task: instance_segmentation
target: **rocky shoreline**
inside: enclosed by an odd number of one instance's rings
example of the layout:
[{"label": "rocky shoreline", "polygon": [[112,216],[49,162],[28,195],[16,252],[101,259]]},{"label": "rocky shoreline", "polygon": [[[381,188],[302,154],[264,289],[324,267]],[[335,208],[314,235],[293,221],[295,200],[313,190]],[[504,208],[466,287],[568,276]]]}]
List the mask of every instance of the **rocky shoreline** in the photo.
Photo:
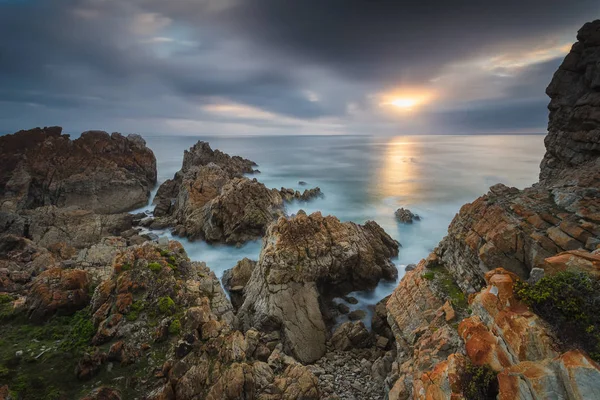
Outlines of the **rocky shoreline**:
[{"label": "rocky shoreline", "polygon": [[[529,399],[546,398],[587,399],[600,397],[600,341],[594,342],[600,326],[581,301],[567,304],[587,333],[586,342],[565,334],[553,314],[563,309],[539,306],[557,293],[534,296],[532,292],[573,276],[592,288],[600,274],[600,43],[600,20],[581,28],[578,40],[548,86],[550,117],[539,182],[524,191],[495,184],[487,194],[461,208],[436,250],[407,272],[393,293],[378,303],[368,327],[362,314],[339,302],[352,291],[373,289],[383,280],[395,280],[398,273],[392,261],[400,247],[375,221],[359,225],[319,213],[286,215],[285,204],[294,201],[305,202],[322,195],[321,189],[270,189],[248,174],[258,174],[255,162],[213,149],[202,140],[184,153],[182,169],[158,188],[152,216],[126,213],[147,203],[156,180],[156,158],[140,136],[90,131],[73,141],[57,127],[31,129],[0,138],[0,259],[0,399],[270,399]],[[262,248],[257,260],[244,259],[224,274],[223,285],[204,262],[189,259],[181,243],[147,234],[141,229],[171,229],[178,236],[235,246],[262,237]],[[408,210],[399,209],[395,216],[405,224],[420,219]],[[339,315],[348,314],[348,321],[337,325]]]}]

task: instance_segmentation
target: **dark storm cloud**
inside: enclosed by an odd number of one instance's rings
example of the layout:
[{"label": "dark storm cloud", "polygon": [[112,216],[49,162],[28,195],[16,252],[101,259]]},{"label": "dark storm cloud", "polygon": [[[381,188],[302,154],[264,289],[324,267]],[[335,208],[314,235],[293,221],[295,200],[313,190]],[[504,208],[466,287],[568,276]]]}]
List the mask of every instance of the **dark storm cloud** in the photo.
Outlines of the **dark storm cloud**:
[{"label": "dark storm cloud", "polygon": [[[545,43],[552,44],[563,32],[575,37],[575,29],[600,11],[598,0],[570,2],[547,0],[489,2],[477,0],[436,1],[362,0],[314,0],[292,1],[270,0],[130,0],[80,0],[4,1],[0,3],[0,130],[24,128],[34,121],[49,120],[60,125],[63,118],[87,129],[90,122],[114,125],[124,119],[190,119],[201,121],[289,127],[292,121],[254,121],[246,116],[209,114],[203,107],[217,102],[242,104],[283,117],[309,121],[322,118],[337,118],[339,123],[353,124],[347,112],[350,104],[369,114],[372,94],[400,85],[420,85],[432,79],[449,65],[482,55],[522,51]],[[545,103],[543,91],[559,59],[510,70],[505,76],[491,75],[477,84],[501,87],[501,95],[482,103],[466,99],[458,110],[435,111],[431,120],[450,121],[460,126],[472,122],[473,126],[528,127],[540,122],[538,105]],[[511,118],[498,118],[492,111],[497,104]],[[529,120],[523,109],[523,98],[532,104]],[[452,104],[463,101],[458,92]],[[482,114],[473,118],[468,109]]]},{"label": "dark storm cloud", "polygon": [[[392,0],[306,0],[300,1],[254,0],[241,2],[215,16],[219,23],[227,23],[233,29],[270,48],[275,48],[292,58],[319,65],[324,64],[353,78],[374,80],[384,78],[413,80],[427,79],[445,64],[496,47],[516,48],[521,44],[532,45],[560,32],[567,32],[574,38],[576,29],[584,22],[600,14],[600,3],[596,0],[579,0],[571,3],[560,0],[515,0],[493,1],[471,0],[436,0],[414,1]],[[163,6],[178,18],[199,18],[193,14],[185,14],[185,9],[169,3]]]}]

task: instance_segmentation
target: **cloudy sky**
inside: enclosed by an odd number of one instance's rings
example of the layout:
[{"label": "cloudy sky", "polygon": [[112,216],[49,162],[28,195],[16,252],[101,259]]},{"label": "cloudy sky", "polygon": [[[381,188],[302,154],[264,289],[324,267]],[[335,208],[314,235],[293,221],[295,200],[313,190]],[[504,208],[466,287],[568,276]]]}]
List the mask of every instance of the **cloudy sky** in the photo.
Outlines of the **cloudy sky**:
[{"label": "cloudy sky", "polygon": [[370,134],[515,133],[544,132],[547,118],[545,88],[572,43],[581,24],[600,16],[599,0],[451,0],[125,0],[0,0],[0,134],[36,126],[61,125],[70,133],[91,129],[152,134]]}]

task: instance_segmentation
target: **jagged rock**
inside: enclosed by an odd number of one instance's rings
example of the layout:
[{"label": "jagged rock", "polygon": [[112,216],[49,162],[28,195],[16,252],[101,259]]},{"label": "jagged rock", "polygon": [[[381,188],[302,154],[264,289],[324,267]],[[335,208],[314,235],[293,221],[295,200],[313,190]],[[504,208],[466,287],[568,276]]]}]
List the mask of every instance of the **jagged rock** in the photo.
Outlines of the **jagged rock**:
[{"label": "jagged rock", "polygon": [[256,261],[251,260],[247,258],[245,258],[237,262],[234,268],[224,271],[222,279],[223,284],[226,290],[228,290],[230,294],[232,303],[235,309],[239,308],[243,302],[243,291],[250,278],[253,271],[256,265]]},{"label": "jagged rock", "polygon": [[416,219],[416,221],[420,220],[420,216],[411,212],[410,210],[402,208],[400,208],[395,211],[395,216],[397,220],[403,223],[410,224],[412,224]]},{"label": "jagged rock", "polygon": [[364,348],[370,346],[372,342],[372,337],[362,321],[351,322],[349,321],[337,327],[332,336],[331,341],[335,349],[345,351],[355,348]]},{"label": "jagged rock", "polygon": [[542,361],[528,361],[520,363],[504,370],[498,376],[500,391],[498,399],[503,400],[526,398],[567,398],[577,400],[582,400],[596,398],[600,395],[600,370],[597,364],[581,351],[575,350],[563,354],[553,359],[546,359]]},{"label": "jagged rock", "polygon": [[397,254],[398,244],[374,222],[359,225],[349,222],[342,223],[333,216],[323,217],[319,212],[308,215],[300,211],[296,216],[288,219],[282,218],[269,227],[258,262],[245,290],[246,298],[237,315],[245,330],[254,327],[262,331],[281,331],[286,352],[303,362],[311,362],[321,357],[325,351],[326,329],[319,302],[321,296],[332,296],[374,287],[380,279],[395,279],[397,271],[390,258]]},{"label": "jagged rock", "polygon": [[280,195],[284,200],[289,202],[294,200],[303,201],[308,201],[316,198],[324,196],[319,187],[304,190],[302,193],[296,190],[291,189],[282,187],[279,191]]},{"label": "jagged rock", "polygon": [[41,322],[58,311],[64,314],[69,314],[85,307],[89,301],[89,279],[86,272],[81,270],[71,270],[55,267],[42,272],[33,282],[27,301],[27,306],[30,312],[30,319],[35,322]]},{"label": "jagged rock", "polygon": [[483,274],[501,265],[526,280],[532,268],[546,268],[545,259],[562,252],[583,249],[594,251],[600,237],[600,119],[600,94],[596,78],[600,47],[596,39],[600,20],[585,25],[578,33],[578,39],[556,73],[547,89],[550,100],[549,132],[545,139],[546,153],[541,164],[539,183],[522,191],[499,184],[491,187],[488,194],[463,207],[450,225],[447,236],[440,244],[436,252],[464,291],[475,292],[484,286]]},{"label": "jagged rock", "polygon": [[220,195],[209,202],[199,212],[198,218],[187,218],[184,224],[186,236],[195,237],[203,237],[206,241],[213,242],[221,241],[232,244],[241,243],[262,237],[267,226],[278,216],[282,215],[283,202],[276,190],[270,190],[256,180],[250,180],[246,178],[235,178],[227,183],[221,190]]},{"label": "jagged rock", "polygon": [[199,142],[184,154],[183,166],[173,179],[165,182],[159,189],[155,198],[156,205],[154,215],[159,218],[149,225],[153,228],[159,223],[162,227],[175,226],[175,232],[179,235],[193,238],[201,238],[209,242],[223,242],[231,244],[237,244],[263,236],[267,225],[283,214],[284,201],[299,200],[305,201],[321,195],[320,188],[308,189],[302,193],[289,189],[269,189],[255,179],[246,178],[242,174],[254,172],[254,162],[236,156],[232,157],[217,150],[213,151],[207,143]]},{"label": "jagged rock", "polygon": [[218,150],[213,151],[207,142],[199,141],[193,146],[184,152],[182,167],[175,175],[174,178],[163,183],[159,188],[155,197],[154,202],[159,205],[158,213],[155,208],[155,216],[159,217],[170,214],[172,210],[171,205],[178,196],[185,176],[191,169],[202,169],[202,167],[212,165],[225,173],[228,178],[241,177],[247,173],[253,173],[256,163],[238,156],[231,156]]},{"label": "jagged rock", "polygon": [[436,261],[434,256],[420,262],[416,268],[405,275],[398,286],[391,295],[386,305],[388,313],[387,319],[395,340],[397,349],[397,360],[398,370],[393,372],[395,383],[389,394],[389,399],[398,399],[407,398],[416,393],[415,388],[422,384],[423,374],[437,364],[445,361],[448,356],[454,353],[462,351],[464,346],[454,327],[448,323],[444,309],[444,302],[434,286],[434,281],[425,278],[428,271],[426,266]]},{"label": "jagged rock", "polygon": [[109,134],[101,131],[90,131],[82,133],[81,138],[71,141],[68,135],[61,135],[62,128],[58,127],[37,128],[0,137],[0,157],[3,161],[0,170],[0,209],[4,211],[16,211],[50,205],[63,207],[75,205],[99,213],[110,213],[126,211],[145,205],[148,200],[152,186],[156,183],[156,160],[151,150],[147,148],[143,139],[138,135],[123,136],[118,133]]}]

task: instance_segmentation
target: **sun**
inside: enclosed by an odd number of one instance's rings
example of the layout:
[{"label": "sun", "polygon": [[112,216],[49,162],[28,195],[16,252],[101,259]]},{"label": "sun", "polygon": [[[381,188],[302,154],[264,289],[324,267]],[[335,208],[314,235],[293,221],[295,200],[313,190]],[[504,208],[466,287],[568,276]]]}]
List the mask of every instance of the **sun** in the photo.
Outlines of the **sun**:
[{"label": "sun", "polygon": [[406,98],[395,98],[390,101],[389,104],[398,108],[403,109],[410,109],[414,107],[414,106],[418,104],[418,100],[413,98],[408,98],[404,97]]},{"label": "sun", "polygon": [[404,89],[402,90],[397,90],[380,95],[380,106],[393,109],[397,111],[407,112],[415,110],[428,103],[434,98],[433,94],[431,90],[423,89]]}]

